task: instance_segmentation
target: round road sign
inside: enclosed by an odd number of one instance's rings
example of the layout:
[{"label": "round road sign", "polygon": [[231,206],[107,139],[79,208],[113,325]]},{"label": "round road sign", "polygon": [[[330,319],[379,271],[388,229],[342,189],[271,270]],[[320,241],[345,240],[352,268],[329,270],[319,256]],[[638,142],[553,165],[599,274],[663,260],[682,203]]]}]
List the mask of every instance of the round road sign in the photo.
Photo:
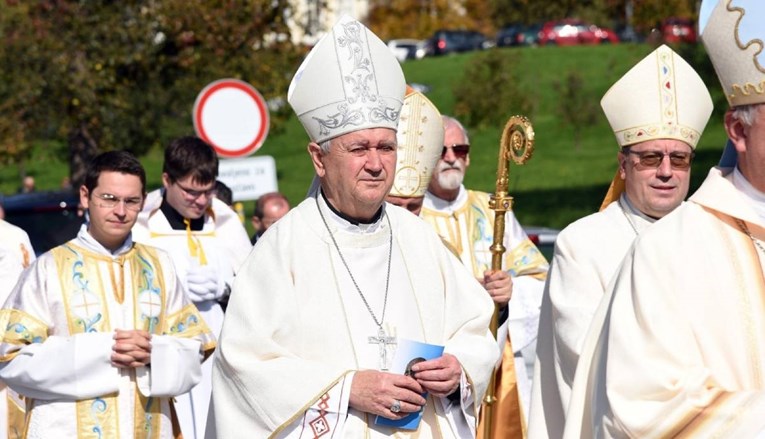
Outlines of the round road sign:
[{"label": "round road sign", "polygon": [[248,83],[235,79],[222,79],[214,82],[205,87],[197,97],[193,111],[193,123],[197,135],[211,145],[220,157],[244,157],[253,153],[261,146],[267,135],[269,127],[269,115],[265,101],[258,91]]}]

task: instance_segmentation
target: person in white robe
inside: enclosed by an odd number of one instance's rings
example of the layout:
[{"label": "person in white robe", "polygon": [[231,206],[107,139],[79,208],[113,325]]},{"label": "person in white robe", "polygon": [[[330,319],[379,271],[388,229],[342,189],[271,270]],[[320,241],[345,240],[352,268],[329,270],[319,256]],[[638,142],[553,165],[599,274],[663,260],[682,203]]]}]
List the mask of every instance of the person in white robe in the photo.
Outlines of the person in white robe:
[{"label": "person in white robe", "polygon": [[578,437],[762,437],[765,432],[765,401],[763,331],[765,327],[764,297],[765,241],[765,115],[763,90],[745,85],[765,82],[758,49],[752,46],[752,40],[762,41],[762,24],[765,14],[760,2],[722,0],[711,6],[702,3],[701,36],[731,106],[724,118],[730,148],[737,153],[736,158],[711,170],[706,180],[689,201],[642,234],[626,258],[616,278],[599,341],[595,349],[587,387],[589,398]]},{"label": "person in white robe", "polygon": [[[27,233],[19,227],[0,219],[0,303],[4,303],[15,286],[23,270],[36,260],[36,256]],[[19,437],[24,424],[25,405],[19,396],[11,390],[0,379],[0,438]]]},{"label": "person in white robe", "polygon": [[[23,229],[4,220],[0,219],[0,246],[7,248],[24,269],[26,268],[37,258],[28,235]],[[11,284],[10,288],[14,287]]]},{"label": "person in white robe", "polygon": [[494,213],[489,207],[489,194],[481,191],[467,190],[462,183],[470,161],[469,150],[471,146],[467,131],[460,122],[450,116],[444,116],[444,146],[425,195],[421,217],[458,252],[462,261],[483,285],[501,311],[499,315],[498,343],[502,348],[509,332],[516,368],[517,385],[523,405],[524,417],[528,416],[531,387],[530,373],[527,369],[525,356],[530,355],[530,364],[534,355],[528,353],[533,348],[536,341],[541,300],[548,264],[544,257],[523,230],[512,211],[506,214],[506,224],[503,244],[507,250],[503,257],[502,270],[492,271],[491,266],[494,225]]},{"label": "person in white robe", "polygon": [[[473,438],[479,406],[499,353],[488,329],[492,306],[488,295],[422,220],[398,207],[383,202],[393,183],[396,158],[396,130],[405,90],[402,69],[383,42],[359,22],[344,15],[308,55],[291,82],[287,98],[311,138],[308,148],[321,188],[278,221],[258,241],[235,281],[214,365],[213,416],[208,425],[208,438],[292,437],[379,438],[384,437]],[[398,346],[405,338],[445,347],[442,356],[413,365],[411,375],[391,370]],[[423,414],[416,430],[379,425],[375,419],[401,420],[413,413]]]},{"label": "person in white robe", "polygon": [[[219,302],[228,295],[236,272],[252,248],[246,231],[237,213],[215,196],[219,161],[212,147],[197,137],[182,137],[171,141],[165,151],[162,179],[163,187],[148,194],[146,202],[133,230],[133,238],[138,242],[158,247],[168,252],[172,257],[184,288],[214,334],[219,335],[222,325],[224,312]],[[202,367],[204,379],[188,393],[178,397],[176,407],[182,430],[186,439],[200,439],[204,437],[211,393],[212,361],[206,361]]]},{"label": "person in white robe", "polygon": [[652,224],[679,206],[686,197],[690,181],[690,167],[694,150],[713,109],[712,100],[701,78],[683,59],[667,46],[660,46],[631,69],[610,88],[601,101],[602,108],[615,134],[620,149],[617,156],[619,167],[600,211],[570,224],[558,236],[543,300],[533,386],[529,436],[533,438],[562,437],[578,362],[593,316],[623,259],[635,239]]},{"label": "person in white robe", "polygon": [[191,388],[201,378],[200,363],[215,348],[215,340],[196,309],[186,297],[176,275],[170,256],[160,250],[134,243],[130,231],[143,204],[145,177],[143,169],[137,159],[127,152],[113,151],[98,155],[89,166],[84,185],[80,189],[80,201],[89,212],[89,220],[74,239],[45,253],[26,270],[0,312],[0,378],[26,399],[28,410],[23,433],[24,438],[90,438],[95,437],[174,438],[179,433],[170,400]]}]

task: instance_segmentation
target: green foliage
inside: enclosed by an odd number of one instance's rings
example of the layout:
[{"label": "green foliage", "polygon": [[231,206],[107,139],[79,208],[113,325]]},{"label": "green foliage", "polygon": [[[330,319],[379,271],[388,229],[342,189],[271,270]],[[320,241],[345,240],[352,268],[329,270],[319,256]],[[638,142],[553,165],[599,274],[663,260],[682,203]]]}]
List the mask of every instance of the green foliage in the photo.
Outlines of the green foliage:
[{"label": "green foliage", "polygon": [[[514,66],[523,94],[534,100],[534,111],[531,119],[536,133],[536,150],[532,159],[525,166],[511,166],[510,192],[515,199],[516,214],[521,223],[561,228],[576,219],[594,212],[599,206],[616,169],[616,155],[618,148],[604,115],[598,113],[597,121],[582,132],[579,151],[571,147],[571,131],[564,129],[556,108],[564,105],[553,85],[569,71],[578,71],[584,82],[583,90],[590,102],[597,104],[611,85],[655,47],[643,44],[573,47],[555,47],[496,49],[500,53],[517,60]],[[297,118],[292,117],[280,132],[271,132],[257,155],[269,155],[275,157],[279,188],[294,205],[303,200],[314,173],[306,151],[308,139]],[[465,81],[465,66],[483,53],[477,52],[405,62],[402,66],[408,82],[427,84],[432,89],[427,95],[443,114],[454,114],[455,98],[452,92],[454,84]],[[494,191],[497,164],[498,145],[504,123],[482,128],[471,126],[471,162],[466,177],[466,185],[477,190]],[[57,155],[57,150],[66,151],[65,138],[59,138],[57,142],[34,142],[27,168],[28,173],[35,175],[39,189],[56,189],[66,172],[65,159]],[[726,138],[720,117],[713,116],[700,140],[693,166],[691,191],[695,190],[718,159]],[[148,186],[153,189],[160,185],[162,151],[156,147],[140,158],[147,171]],[[19,182],[17,168],[0,166],[0,190],[5,193],[15,192]],[[170,118],[181,128],[189,126],[190,117]],[[252,212],[252,203],[246,203],[246,213]],[[715,79],[710,88],[720,91]],[[700,68],[693,59],[687,59],[693,67]],[[295,67],[284,74],[290,76]]]},{"label": "green foliage", "polygon": [[456,117],[469,126],[475,127],[500,126],[511,116],[515,114],[529,114],[532,110],[531,104],[533,96],[529,96],[528,90],[523,88],[520,79],[520,70],[518,66],[522,64],[522,51],[491,49],[478,54],[465,64],[462,79],[454,84],[454,96],[456,101],[454,112]]},{"label": "green foliage", "polygon": [[[167,0],[163,2],[30,0],[23,2],[4,2],[0,8],[0,30],[4,43],[0,53],[0,65],[12,67],[0,71],[0,101],[8,118],[0,127],[3,143],[19,145],[16,151],[7,145],[1,158],[8,162],[22,158],[30,142],[67,139],[73,183],[80,181],[83,164],[98,151],[116,148],[128,150],[140,155],[178,135],[192,132],[190,113],[196,95],[209,82],[224,77],[238,78],[252,83],[267,99],[282,96],[300,55],[289,41],[289,33],[281,18],[288,0],[217,1]],[[271,114],[272,131],[279,132],[290,113],[283,108]]]},{"label": "green foliage", "polygon": [[558,116],[563,124],[568,125],[574,131],[574,143],[576,151],[580,150],[580,143],[583,130],[596,122],[599,115],[599,108],[597,103],[585,89],[585,81],[581,74],[574,70],[571,70],[566,73],[562,81],[557,81],[553,83],[553,87],[559,95],[559,104],[556,108]]}]

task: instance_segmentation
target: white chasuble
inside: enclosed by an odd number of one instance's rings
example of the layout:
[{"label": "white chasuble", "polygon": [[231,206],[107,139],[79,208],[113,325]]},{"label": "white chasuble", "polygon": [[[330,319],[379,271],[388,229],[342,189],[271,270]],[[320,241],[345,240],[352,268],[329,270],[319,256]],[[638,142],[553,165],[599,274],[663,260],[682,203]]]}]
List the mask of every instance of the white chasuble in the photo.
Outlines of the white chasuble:
[{"label": "white chasuble", "polygon": [[[203,351],[208,356],[215,347],[214,338],[178,284],[169,257],[162,252],[128,241],[112,255],[93,239],[83,226],[77,238],[44,254],[26,271],[0,312],[0,327],[3,331],[0,343],[0,377],[13,389],[26,398],[29,409],[24,437],[33,438],[65,437],[70,438],[174,438],[169,398],[186,391],[201,378],[200,365]],[[111,365],[114,329],[142,329],[152,333],[151,366],[124,370]]]},{"label": "white chasuble", "polygon": [[[763,276],[765,254],[747,233],[751,233],[761,246],[765,235],[765,221],[739,189],[732,184],[728,169],[713,168],[700,188],[687,202],[643,233],[627,256],[617,276],[594,348],[590,370],[581,382],[579,371],[575,379],[574,394],[581,386],[583,413],[580,425],[566,425],[566,437],[757,437],[765,433],[765,283]],[[594,326],[584,348],[591,342]]]},{"label": "white chasuble", "polygon": [[[390,283],[383,327],[387,336],[410,338],[422,342],[446,346],[444,351],[457,357],[463,367],[462,400],[454,404],[430,396],[418,431],[410,432],[374,426],[374,416],[347,407],[354,371],[369,369],[381,370],[381,347],[368,339],[378,335],[378,327],[351,279],[320,216],[314,197],[308,199],[281,219],[258,242],[236,279],[221,338],[220,351],[215,357],[213,401],[216,431],[208,430],[208,437],[230,438],[247,437],[332,437],[336,438],[385,437],[457,438],[471,435],[476,423],[476,413],[499,351],[487,328],[492,309],[491,300],[467,270],[447,251],[436,234],[418,218],[404,210],[386,203],[381,220],[371,225],[353,226],[333,214],[320,196],[323,213],[356,282],[378,321],[382,320],[391,228],[393,236]],[[388,363],[395,354],[395,345],[388,344],[386,354]]]},{"label": "white chasuble", "polygon": [[563,434],[569,400],[582,346],[593,316],[621,262],[637,236],[655,221],[635,209],[623,193],[619,200],[613,202],[605,209],[576,221],[568,226],[558,235],[543,298],[535,365],[529,426],[529,438],[560,438]]},{"label": "white chasuble", "polygon": [[[160,248],[169,253],[174,263],[184,290],[188,291],[187,273],[199,266],[212,265],[218,277],[220,295],[224,292],[225,284],[231,285],[235,274],[252,247],[248,236],[237,214],[220,200],[214,198],[212,205],[204,217],[204,228],[199,231],[173,229],[160,208],[163,190],[156,190],[148,194],[145,205],[133,229],[133,237],[135,241]],[[204,435],[211,392],[212,361],[205,361],[202,366],[203,380],[188,393],[177,397],[176,409],[184,435],[188,439],[201,439]],[[220,333],[223,321],[223,311],[216,299],[193,302],[216,338]]]}]

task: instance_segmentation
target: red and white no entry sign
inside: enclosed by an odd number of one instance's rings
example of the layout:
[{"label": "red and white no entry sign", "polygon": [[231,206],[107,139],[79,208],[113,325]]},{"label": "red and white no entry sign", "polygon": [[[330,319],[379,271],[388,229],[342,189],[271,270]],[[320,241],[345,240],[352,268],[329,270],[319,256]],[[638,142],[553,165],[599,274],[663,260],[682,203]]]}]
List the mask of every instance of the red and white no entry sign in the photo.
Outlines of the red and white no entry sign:
[{"label": "red and white no entry sign", "polygon": [[244,157],[253,153],[261,146],[267,135],[269,127],[269,115],[265,101],[258,91],[248,83],[235,79],[222,79],[214,82],[205,87],[197,97],[193,111],[193,123],[197,135],[211,145],[220,157]]}]

